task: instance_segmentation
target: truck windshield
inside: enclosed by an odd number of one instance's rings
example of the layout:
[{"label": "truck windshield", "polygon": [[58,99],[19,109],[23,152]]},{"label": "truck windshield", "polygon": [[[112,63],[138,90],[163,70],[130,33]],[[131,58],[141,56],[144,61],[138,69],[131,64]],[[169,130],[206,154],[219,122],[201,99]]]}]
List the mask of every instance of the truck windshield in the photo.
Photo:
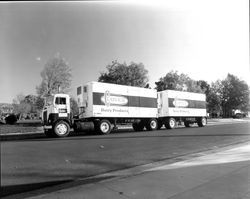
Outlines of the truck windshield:
[{"label": "truck windshield", "polygon": [[65,105],[66,103],[66,98],[64,97],[56,97],[55,104],[61,104]]}]

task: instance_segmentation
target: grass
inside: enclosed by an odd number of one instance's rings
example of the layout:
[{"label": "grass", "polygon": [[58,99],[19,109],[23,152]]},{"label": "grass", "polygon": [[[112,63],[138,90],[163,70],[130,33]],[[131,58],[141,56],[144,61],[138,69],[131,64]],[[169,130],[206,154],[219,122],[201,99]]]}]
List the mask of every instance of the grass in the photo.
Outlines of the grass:
[{"label": "grass", "polygon": [[20,125],[16,124],[18,125],[0,125],[0,133],[1,135],[13,133],[20,133],[35,132],[42,131],[42,127],[40,126],[26,126]]}]

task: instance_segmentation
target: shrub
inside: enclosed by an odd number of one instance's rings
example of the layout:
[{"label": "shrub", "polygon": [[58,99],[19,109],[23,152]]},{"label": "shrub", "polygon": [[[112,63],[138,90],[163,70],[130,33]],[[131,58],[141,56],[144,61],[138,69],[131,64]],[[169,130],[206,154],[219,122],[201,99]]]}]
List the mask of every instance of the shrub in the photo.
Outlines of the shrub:
[{"label": "shrub", "polygon": [[17,122],[17,118],[16,115],[12,114],[10,115],[5,118],[6,124],[8,124],[12,125],[16,123]]}]

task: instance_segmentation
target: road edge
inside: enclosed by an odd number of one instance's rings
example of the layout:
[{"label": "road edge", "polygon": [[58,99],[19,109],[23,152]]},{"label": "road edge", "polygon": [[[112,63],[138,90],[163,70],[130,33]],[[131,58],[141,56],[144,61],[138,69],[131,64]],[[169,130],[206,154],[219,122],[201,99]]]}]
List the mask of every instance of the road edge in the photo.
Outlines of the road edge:
[{"label": "road edge", "polygon": [[[43,131],[37,131],[35,132],[20,133],[16,133],[4,134],[0,135],[0,141],[10,141],[30,139],[42,138],[46,138],[45,133],[44,135]],[[223,121],[208,121],[207,126],[221,125],[232,124],[249,123],[250,123],[250,120],[232,120],[228,121],[227,120]],[[120,129],[126,129],[124,128],[132,129],[129,127],[123,127]]]}]

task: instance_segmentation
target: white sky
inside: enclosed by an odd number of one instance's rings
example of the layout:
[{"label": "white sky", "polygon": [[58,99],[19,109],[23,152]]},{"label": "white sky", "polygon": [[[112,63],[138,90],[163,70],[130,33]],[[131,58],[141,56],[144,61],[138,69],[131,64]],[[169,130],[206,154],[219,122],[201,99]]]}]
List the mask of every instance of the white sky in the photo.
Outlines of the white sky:
[{"label": "white sky", "polygon": [[[167,56],[171,60],[175,59],[171,64],[172,68],[189,75],[196,80],[201,79],[209,81],[214,81],[218,79],[224,79],[229,72],[245,80],[250,85],[249,49],[249,5],[248,1],[226,0],[177,0],[175,1],[159,1],[160,5],[157,5],[151,1],[147,1],[147,5],[155,7],[166,11],[170,8],[175,19],[177,23],[179,23],[177,19],[179,19],[183,30],[183,34],[177,31],[181,36],[176,35],[171,51],[171,57]],[[160,75],[161,68],[167,64],[169,65],[168,60],[164,60],[157,67],[150,71],[152,82],[153,78]],[[166,25],[165,29],[166,33],[168,28]],[[166,46],[164,53],[168,51]],[[167,13],[165,17],[167,19]]]},{"label": "white sky", "polygon": [[20,93],[27,95],[36,93],[35,88],[41,81],[40,73],[48,59],[52,57],[58,52],[68,61],[73,70],[72,95],[76,95],[76,87],[85,82],[97,80],[101,72],[105,71],[105,67],[114,60],[121,62],[142,62],[149,73],[150,86],[155,87],[154,82],[158,80],[172,70],[177,70],[188,75],[195,80],[205,80],[209,82],[225,78],[229,72],[246,81],[250,86],[249,45],[249,0],[172,0],[154,1],[68,2],[30,2],[0,3],[0,94],[0,102],[11,102],[14,97]]}]

